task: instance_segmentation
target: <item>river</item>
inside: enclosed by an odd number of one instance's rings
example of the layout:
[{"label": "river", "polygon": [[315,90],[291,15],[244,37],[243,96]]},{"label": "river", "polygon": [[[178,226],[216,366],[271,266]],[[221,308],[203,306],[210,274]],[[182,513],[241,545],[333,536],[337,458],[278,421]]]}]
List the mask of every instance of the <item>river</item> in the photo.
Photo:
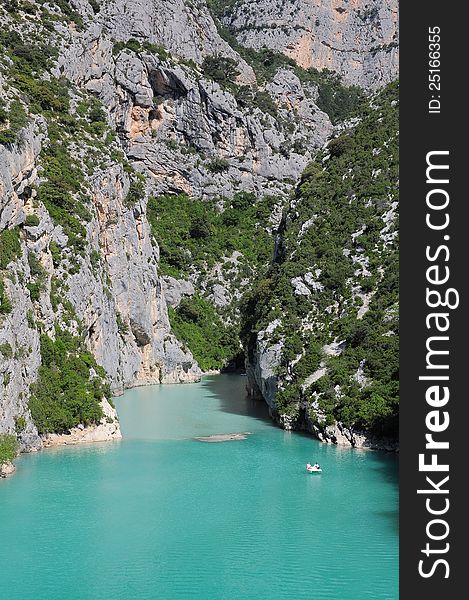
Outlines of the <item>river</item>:
[{"label": "river", "polygon": [[[132,389],[116,400],[124,438],[121,442],[52,449],[18,458],[16,476],[0,482],[0,597],[10,600],[297,600],[389,600],[398,599],[398,488],[397,457],[389,454],[329,446],[306,435],[281,431],[270,421],[264,403],[248,399],[244,393],[245,377],[237,375],[206,376],[200,384],[166,385]],[[250,431],[245,440],[216,443],[200,442],[193,437]],[[319,461],[324,473],[311,475],[304,470],[307,462]]]}]

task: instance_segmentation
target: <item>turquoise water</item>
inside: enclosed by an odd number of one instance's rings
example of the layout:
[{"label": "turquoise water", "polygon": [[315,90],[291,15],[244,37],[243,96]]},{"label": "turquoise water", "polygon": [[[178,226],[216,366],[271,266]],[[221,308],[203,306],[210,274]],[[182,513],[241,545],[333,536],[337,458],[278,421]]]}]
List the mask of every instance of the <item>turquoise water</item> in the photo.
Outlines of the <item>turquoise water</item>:
[{"label": "turquoise water", "polygon": [[[10,600],[157,600],[269,600],[296,599],[327,600],[398,599],[397,459],[391,455],[326,446],[307,436],[281,431],[268,420],[264,404],[244,398],[244,377],[225,375],[205,378],[201,384],[158,386],[131,390],[116,401],[125,440],[121,442],[51,450],[19,458],[17,475],[0,483],[0,597]],[[221,443],[205,443],[191,439],[195,436],[250,431],[246,440]],[[308,475],[303,465],[318,460],[323,468],[323,474]]]}]

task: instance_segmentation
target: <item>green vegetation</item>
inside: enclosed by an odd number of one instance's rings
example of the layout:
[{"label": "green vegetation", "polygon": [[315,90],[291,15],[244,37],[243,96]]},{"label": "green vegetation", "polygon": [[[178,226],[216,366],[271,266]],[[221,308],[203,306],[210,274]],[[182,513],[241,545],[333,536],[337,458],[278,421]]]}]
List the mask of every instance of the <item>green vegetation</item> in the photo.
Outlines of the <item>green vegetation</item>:
[{"label": "green vegetation", "polygon": [[142,201],[145,197],[144,176],[138,173],[135,173],[135,179],[131,180],[128,193],[124,201],[124,205],[129,208],[133,208],[136,204]]},{"label": "green vegetation", "polygon": [[[41,334],[41,354],[42,360],[37,382],[31,386],[31,395],[29,406],[33,420],[40,433],[63,432],[81,423],[85,425],[98,422],[104,416],[99,403],[105,395],[110,400],[110,388],[104,381],[105,371],[98,366],[92,354],[87,351],[81,338],[56,327],[56,339],[53,340],[45,334]],[[99,374],[91,379],[90,369]]]},{"label": "green vegetation", "polygon": [[84,205],[83,199],[79,200],[84,180],[84,176],[82,171],[70,154],[67,143],[56,124],[51,123],[49,127],[49,143],[42,152],[42,159],[43,175],[47,180],[39,185],[37,191],[37,197],[44,205],[54,221],[62,226],[69,240],[69,244],[79,254],[83,253],[86,236],[86,229],[81,221],[89,221],[91,217]]},{"label": "green vegetation", "polygon": [[28,255],[28,262],[30,270],[30,273],[32,280],[27,286],[32,301],[39,301],[41,292],[44,288],[45,282],[47,277],[47,273],[35,255],[31,251]]},{"label": "green vegetation", "polygon": [[217,157],[212,160],[206,164],[206,168],[211,172],[217,174],[225,172],[229,169],[230,163],[225,159]]},{"label": "green vegetation", "polygon": [[11,359],[13,356],[13,350],[11,346],[8,342],[3,342],[5,343],[0,344],[0,354],[6,359]]},{"label": "green vegetation", "polygon": [[239,70],[236,61],[230,58],[219,56],[206,56],[202,64],[202,70],[205,76],[206,76],[221,84],[226,85],[230,83],[234,83],[236,78],[239,74]]},{"label": "green vegetation", "polygon": [[124,321],[121,314],[117,312],[116,315],[116,320],[119,332],[123,335],[127,335],[129,332],[129,328],[128,324]]},{"label": "green vegetation", "polygon": [[17,454],[19,447],[18,443],[15,436],[10,434],[0,433],[0,465],[10,461],[14,459]]},{"label": "green vegetation", "polygon": [[[245,58],[255,70],[259,82],[270,82],[279,68],[289,68],[296,74],[302,83],[311,83],[317,85],[318,89],[317,106],[328,115],[332,123],[336,124],[352,116],[356,115],[365,101],[365,96],[362,90],[356,86],[347,86],[342,84],[340,75],[326,69],[319,71],[313,68],[305,69],[299,66],[291,59],[282,54],[267,49],[257,50],[248,49],[243,52]],[[265,101],[261,106],[265,111]]]},{"label": "green vegetation", "polygon": [[18,137],[18,133],[27,123],[27,118],[26,113],[21,103],[15,100],[10,103],[10,106],[8,111],[0,107],[0,144],[5,145],[16,143]]},{"label": "green vegetation", "polygon": [[0,234],[0,270],[6,269],[9,264],[21,256],[21,245],[19,235],[19,228],[14,228],[12,229],[4,229]]},{"label": "green vegetation", "polygon": [[30,308],[27,312],[27,319],[28,327],[32,329],[33,329],[37,326],[36,325],[33,312]]},{"label": "green vegetation", "polygon": [[143,52],[156,55],[162,60],[168,60],[171,56],[162,46],[145,41],[140,41],[132,38],[125,42],[114,42],[113,49],[113,54],[116,55],[120,53],[123,49],[127,49],[131,51],[136,53]]},{"label": "green vegetation", "polygon": [[226,325],[210,303],[199,296],[195,296],[188,299],[183,299],[176,309],[169,308],[170,321],[173,331],[177,338],[186,344],[190,349],[202,370],[221,369],[230,361],[235,359],[241,352],[236,327]]},{"label": "green vegetation", "polygon": [[35,227],[39,225],[40,221],[38,216],[34,214],[30,215],[27,215],[25,219],[25,226],[30,227]]},{"label": "green vegetation", "polygon": [[344,120],[357,114],[365,100],[364,92],[358,86],[345,86],[341,83],[341,79],[338,74],[325,70],[320,72],[310,69],[306,72],[311,73],[312,80],[318,84],[319,91],[317,101],[317,106],[323,111],[329,115],[331,122],[335,125]]},{"label": "green vegetation", "polygon": [[0,315],[10,313],[12,309],[12,305],[11,301],[6,292],[3,278],[0,278]]},{"label": "green vegetation", "polygon": [[[257,201],[253,194],[240,192],[231,200],[222,200],[223,211],[217,210],[217,201],[202,201],[182,195],[151,198],[148,205],[147,215],[160,250],[160,269],[163,274],[184,278],[193,273],[205,282],[211,282],[212,270],[218,265],[228,286],[238,290],[242,289],[242,282],[254,279],[258,273],[268,268],[273,252],[273,238],[267,230],[272,207],[277,199],[269,198]],[[238,318],[238,301],[235,297],[224,307],[215,308],[204,296],[196,295],[182,301],[176,310],[170,309],[170,320],[175,334],[191,350],[202,369],[219,369],[231,362],[240,362],[240,352]],[[235,252],[241,253],[234,263],[227,259]],[[204,295],[211,292],[210,283]]]},{"label": "green vegetation", "polygon": [[13,64],[11,70],[13,74],[25,73],[30,75],[33,73],[39,74],[51,66],[52,62],[58,55],[58,50],[39,38],[33,43],[29,40],[24,40],[20,33],[12,29],[5,27],[0,33],[0,48],[7,53]]},{"label": "green vegetation", "polygon": [[19,416],[15,417],[15,424],[16,432],[19,433],[23,432],[26,428],[27,424],[25,417],[21,415],[22,416]]},{"label": "green vegetation", "polygon": [[99,0],[88,0],[95,14],[99,13],[99,12],[101,8]]},{"label": "green vegetation", "polygon": [[[276,400],[279,413],[300,417],[300,400],[307,400],[311,405],[318,399],[320,412],[329,424],[336,420],[380,434],[397,435],[398,393],[398,246],[396,222],[386,225],[385,217],[398,197],[398,85],[392,83],[363,110],[361,122],[352,130],[331,141],[326,150],[320,152],[304,172],[293,209],[287,213],[282,226],[282,241],[276,263],[243,301],[242,339],[251,357],[254,350],[257,333],[277,318],[281,322],[271,335],[271,343],[283,339],[282,360],[278,372],[281,387]],[[316,371],[322,362],[328,372],[302,392],[302,385],[307,377]],[[325,355],[323,347],[334,342],[343,342],[339,356]],[[310,291],[295,294],[293,281],[299,281]],[[370,306],[361,318],[356,317],[365,297]],[[305,277],[308,272],[318,287],[308,286]],[[309,416],[314,419],[321,418],[312,407]]]},{"label": "green vegetation", "polygon": [[[30,108],[33,112],[60,113],[67,113],[69,108],[68,84],[65,80],[52,77],[45,79],[39,78],[42,73],[52,66],[53,61],[58,57],[58,50],[40,39],[33,43],[24,40],[18,32],[6,29],[0,33],[0,47],[6,52],[12,63],[8,74],[17,89],[24,93],[29,100]],[[26,120],[20,103],[15,100],[10,107],[10,132],[15,133],[25,124]]]},{"label": "green vegetation", "polygon": [[224,257],[229,257],[235,250],[243,254],[239,259],[243,265],[255,267],[269,264],[273,250],[273,241],[266,229],[273,199],[267,198],[256,202],[254,194],[241,192],[236,194],[232,200],[224,200],[224,212],[217,211],[215,201],[206,201],[190,198],[184,195],[173,196],[169,195],[149,199],[147,215],[152,228],[152,232],[160,248],[160,268],[162,273],[178,277],[186,275],[195,270],[210,269]]},{"label": "green vegetation", "polygon": [[69,97],[67,80],[52,78],[49,81],[45,80],[36,80],[32,75],[21,72],[14,73],[14,82],[16,87],[22,91],[28,96],[30,103],[30,109],[34,112],[53,115],[68,114],[69,108]]}]

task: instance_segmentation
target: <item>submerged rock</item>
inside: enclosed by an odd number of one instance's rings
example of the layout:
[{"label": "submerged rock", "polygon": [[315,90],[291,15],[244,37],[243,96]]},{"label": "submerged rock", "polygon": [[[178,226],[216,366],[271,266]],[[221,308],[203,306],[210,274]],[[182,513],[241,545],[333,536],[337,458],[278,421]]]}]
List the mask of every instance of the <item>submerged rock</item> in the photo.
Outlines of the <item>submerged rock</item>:
[{"label": "submerged rock", "polygon": [[217,442],[234,441],[238,441],[247,439],[247,436],[253,434],[250,432],[239,432],[241,433],[219,434],[207,436],[195,437],[196,440],[204,442]]}]

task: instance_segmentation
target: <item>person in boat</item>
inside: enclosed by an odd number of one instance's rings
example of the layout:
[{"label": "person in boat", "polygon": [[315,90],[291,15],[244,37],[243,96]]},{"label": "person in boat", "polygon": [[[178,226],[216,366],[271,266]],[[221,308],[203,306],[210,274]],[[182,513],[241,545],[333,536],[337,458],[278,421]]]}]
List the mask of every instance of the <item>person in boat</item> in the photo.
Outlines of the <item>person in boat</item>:
[{"label": "person in boat", "polygon": [[319,463],[316,462],[313,466],[314,468],[319,469],[321,468],[319,464]]}]

